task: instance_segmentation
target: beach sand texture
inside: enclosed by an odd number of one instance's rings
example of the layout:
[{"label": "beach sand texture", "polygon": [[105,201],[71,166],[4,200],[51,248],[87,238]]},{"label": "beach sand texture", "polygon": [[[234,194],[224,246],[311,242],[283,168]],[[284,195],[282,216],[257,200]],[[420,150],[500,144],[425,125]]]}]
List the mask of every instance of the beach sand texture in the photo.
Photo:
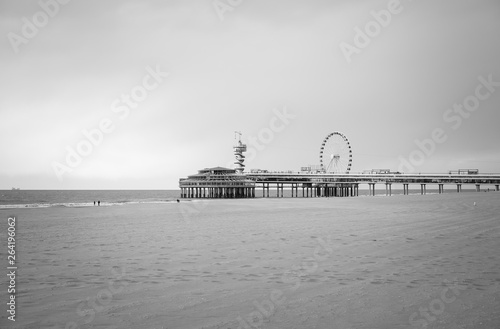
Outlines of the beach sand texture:
[{"label": "beach sand texture", "polygon": [[[6,269],[6,217],[17,215],[17,251],[18,257],[17,288],[17,319],[15,323],[7,320],[7,312],[2,311],[0,328],[149,328],[153,329],[210,328],[364,328],[368,329],[409,328],[500,328],[500,192],[414,196],[340,198],[183,201],[169,204],[140,204],[104,207],[20,209],[2,210],[1,262]],[[0,298],[5,309],[7,278],[2,274]]]}]

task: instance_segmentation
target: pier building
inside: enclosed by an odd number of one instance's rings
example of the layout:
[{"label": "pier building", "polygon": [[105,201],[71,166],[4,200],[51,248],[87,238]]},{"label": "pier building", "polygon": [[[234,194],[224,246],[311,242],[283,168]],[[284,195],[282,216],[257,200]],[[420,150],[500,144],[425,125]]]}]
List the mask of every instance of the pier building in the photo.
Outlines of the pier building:
[{"label": "pier building", "polygon": [[179,184],[181,191],[181,198],[251,198],[255,197],[255,181],[250,179],[243,173],[245,165],[244,164],[245,157],[243,154],[247,150],[246,145],[241,142],[241,132],[234,132],[239,135],[238,142],[233,148],[235,157],[235,169],[225,168],[221,167],[207,168],[200,170],[197,174],[191,175],[184,179],[180,179]]},{"label": "pier building", "polygon": [[245,175],[237,173],[237,169],[232,169],[220,167],[216,167],[212,168],[206,168],[201,170],[196,174],[189,176],[185,179],[180,179],[181,197],[184,198],[248,198],[255,197],[255,181],[248,179]]}]

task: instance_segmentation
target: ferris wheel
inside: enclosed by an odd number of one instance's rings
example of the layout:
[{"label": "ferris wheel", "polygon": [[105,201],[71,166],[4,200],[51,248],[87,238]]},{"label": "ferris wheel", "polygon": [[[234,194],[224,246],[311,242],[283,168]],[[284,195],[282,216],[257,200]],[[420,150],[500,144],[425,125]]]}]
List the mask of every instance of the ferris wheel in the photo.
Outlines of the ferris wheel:
[{"label": "ferris wheel", "polygon": [[334,132],[330,134],[323,140],[320,151],[320,162],[321,170],[326,173],[331,173],[348,174],[351,168],[352,162],[352,150],[349,141],[345,135],[339,132]]}]

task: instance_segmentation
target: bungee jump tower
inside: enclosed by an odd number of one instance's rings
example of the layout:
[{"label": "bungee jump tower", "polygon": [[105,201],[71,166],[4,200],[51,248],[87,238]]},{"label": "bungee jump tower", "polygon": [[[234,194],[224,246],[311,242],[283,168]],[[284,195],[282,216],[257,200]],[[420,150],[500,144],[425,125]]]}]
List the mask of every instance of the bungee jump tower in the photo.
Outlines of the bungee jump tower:
[{"label": "bungee jump tower", "polygon": [[237,145],[233,146],[235,158],[235,169],[219,167],[207,168],[200,170],[195,175],[191,175],[184,179],[180,179],[179,183],[181,191],[181,198],[255,198],[255,181],[248,179],[244,172],[245,165],[244,164],[245,157],[243,154],[247,149],[246,144],[241,143],[241,132],[235,132],[238,136],[238,140]]}]

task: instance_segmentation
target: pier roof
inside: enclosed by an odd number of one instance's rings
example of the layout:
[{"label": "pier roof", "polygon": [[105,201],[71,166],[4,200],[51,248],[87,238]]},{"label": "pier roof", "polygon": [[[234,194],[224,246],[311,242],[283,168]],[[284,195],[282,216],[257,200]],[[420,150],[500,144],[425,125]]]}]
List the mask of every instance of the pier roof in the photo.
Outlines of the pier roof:
[{"label": "pier roof", "polygon": [[220,167],[221,166],[216,166],[218,167],[206,168],[199,170],[200,173],[209,172],[215,173],[218,172],[235,173],[236,171],[235,169]]}]

